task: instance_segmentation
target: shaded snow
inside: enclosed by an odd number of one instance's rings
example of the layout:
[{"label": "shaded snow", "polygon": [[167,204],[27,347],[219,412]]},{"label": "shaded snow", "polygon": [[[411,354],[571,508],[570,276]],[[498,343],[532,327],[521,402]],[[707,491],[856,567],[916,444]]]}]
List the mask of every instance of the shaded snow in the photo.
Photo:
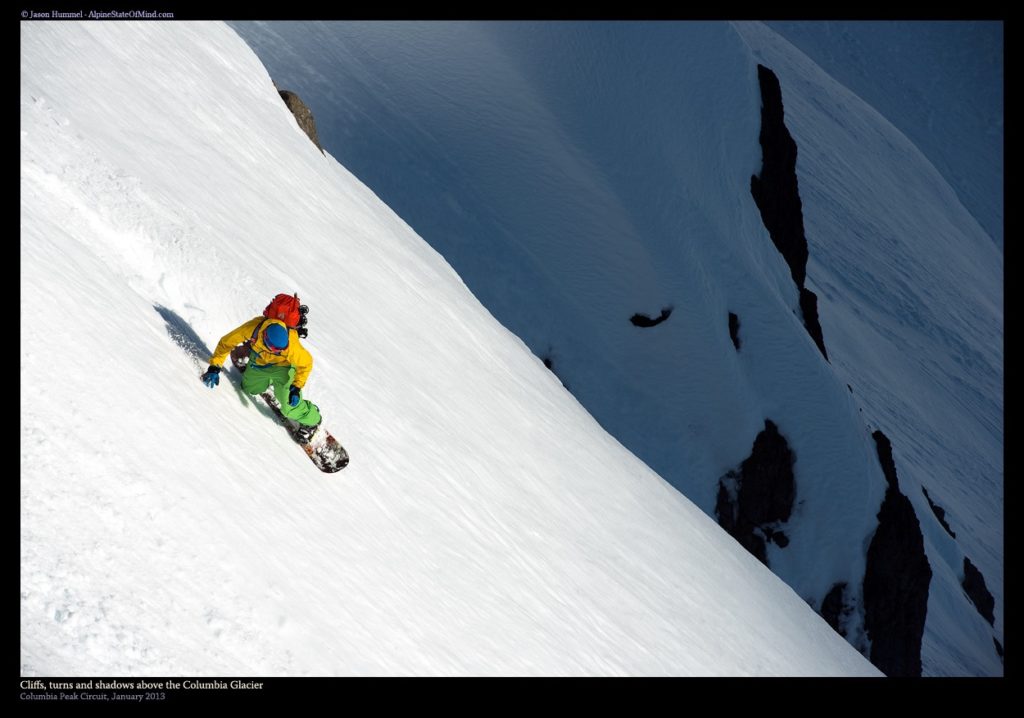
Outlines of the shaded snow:
[{"label": "shaded snow", "polygon": [[[924,647],[925,672],[932,675],[1001,674],[990,629],[964,596],[958,577],[965,554],[977,561],[996,597],[997,635],[1002,631],[1002,258],[992,238],[959,198],[965,183],[949,178],[896,122],[919,115],[868,105],[768,27],[758,23],[456,23],[233,23],[282,86],[299,92],[314,109],[325,146],[445,256],[487,308],[542,358],[603,427],[711,516],[719,478],[745,458],[766,417],[775,421],[795,453],[797,504],[786,529],[788,548],[769,547],[769,563],[805,600],[818,607],[837,580],[850,584],[855,615],[866,553],[885,485],[870,434],[879,427],[892,439],[899,476],[922,524],[934,577]],[[749,192],[749,177],[760,169],[758,61],[780,76],[788,126],[799,147],[797,167],[810,251],[807,286],[818,294],[821,323],[832,364],[826,364],[800,324],[797,291],[766,233]],[[952,542],[927,507],[921,487],[938,497],[963,541]],[[639,329],[627,321],[636,313],[653,316],[670,304],[674,313],[658,327]],[[915,66],[909,95],[882,94],[898,104],[928,93]],[[727,331],[729,312],[741,321],[743,345],[737,353]],[[933,143],[947,142],[954,125],[934,125]],[[928,38],[907,32],[899,47],[907,51]],[[992,178],[980,155],[975,169]],[[964,87],[959,75],[945,87]]]}]

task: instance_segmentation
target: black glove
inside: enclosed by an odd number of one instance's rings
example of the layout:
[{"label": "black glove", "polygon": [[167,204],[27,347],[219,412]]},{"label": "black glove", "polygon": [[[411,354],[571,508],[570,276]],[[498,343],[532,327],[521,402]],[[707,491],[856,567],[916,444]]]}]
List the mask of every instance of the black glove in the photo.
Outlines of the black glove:
[{"label": "black glove", "polygon": [[211,388],[215,388],[219,382],[219,374],[222,368],[211,364],[205,373],[201,375],[201,379],[205,385]]},{"label": "black glove", "polygon": [[300,400],[300,389],[293,385],[289,388],[289,405],[293,407],[297,406]]}]

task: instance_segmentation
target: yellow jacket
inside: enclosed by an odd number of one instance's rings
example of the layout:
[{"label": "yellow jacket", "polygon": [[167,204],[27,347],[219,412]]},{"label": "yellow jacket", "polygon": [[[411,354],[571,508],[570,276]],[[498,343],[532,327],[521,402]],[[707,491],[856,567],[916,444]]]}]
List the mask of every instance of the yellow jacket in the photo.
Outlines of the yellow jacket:
[{"label": "yellow jacket", "polygon": [[251,346],[250,363],[260,366],[272,365],[293,366],[296,370],[293,385],[301,389],[305,384],[312,369],[313,361],[311,354],[301,345],[296,331],[290,328],[288,346],[283,352],[276,354],[271,352],[263,342],[263,332],[270,324],[275,323],[287,328],[283,321],[275,319],[268,319],[262,316],[258,316],[233,330],[221,338],[210,361],[210,365],[221,366],[232,350],[238,345],[251,339],[258,326],[261,328]]}]

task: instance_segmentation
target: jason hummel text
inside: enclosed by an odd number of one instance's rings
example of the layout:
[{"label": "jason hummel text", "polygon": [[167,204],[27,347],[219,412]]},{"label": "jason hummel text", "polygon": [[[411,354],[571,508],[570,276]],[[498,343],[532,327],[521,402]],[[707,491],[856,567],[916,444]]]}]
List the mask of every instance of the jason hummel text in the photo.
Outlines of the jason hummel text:
[{"label": "jason hummel text", "polygon": [[22,12],[22,18],[31,19],[82,19],[84,15],[83,11],[71,12],[53,10],[42,12],[31,10]]},{"label": "jason hummel text", "polygon": [[81,10],[73,12],[54,10],[45,11],[25,10],[21,12],[21,19],[45,20],[50,19],[140,19],[174,19],[174,13],[149,10],[136,10],[122,11],[118,10],[102,11],[91,10],[87,12]]}]

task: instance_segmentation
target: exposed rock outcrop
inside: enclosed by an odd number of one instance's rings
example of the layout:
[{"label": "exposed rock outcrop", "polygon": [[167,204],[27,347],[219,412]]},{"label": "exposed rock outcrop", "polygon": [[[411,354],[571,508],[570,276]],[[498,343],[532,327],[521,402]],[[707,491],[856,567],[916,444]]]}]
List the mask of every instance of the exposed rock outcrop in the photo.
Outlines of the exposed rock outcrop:
[{"label": "exposed rock outcrop", "polygon": [[796,168],[797,146],[785,125],[781,88],[778,78],[771,70],[758,64],[758,76],[762,98],[761,132],[759,136],[763,157],[761,174],[751,176],[751,193],[760,211],[763,223],[776,247],[786,261],[799,292],[799,302],[805,328],[827,361],[828,357],[817,312],[817,296],[805,287],[806,267],[809,254],[804,228]]},{"label": "exposed rock outcrop", "polygon": [[743,461],[738,471],[729,471],[720,481],[716,504],[716,512],[720,525],[757,558],[767,565],[767,541],[784,548],[789,544],[788,538],[778,527],[789,519],[795,500],[796,489],[793,468],[795,458],[786,440],[772,421],[766,419],[764,428],[755,439],[750,456]]},{"label": "exposed rock outcrop", "polygon": [[646,328],[655,326],[663,322],[668,319],[674,309],[670,306],[662,309],[659,317],[653,318],[646,315],[637,313],[632,316],[630,321],[635,326]]},{"label": "exposed rock outcrop", "polygon": [[740,351],[739,326],[740,326],[738,317],[735,313],[729,312],[728,316],[729,318],[729,330],[731,339],[737,351]]},{"label": "exposed rock outcrop", "polygon": [[964,557],[964,575],[962,586],[979,613],[990,625],[994,625],[994,613],[995,601],[986,586],[984,578],[981,572],[968,558]]},{"label": "exposed rock outcrop", "polygon": [[922,487],[923,492],[929,505],[940,524],[951,537],[955,539],[956,535],[949,525],[946,520],[946,514],[945,510],[933,502],[926,488]]},{"label": "exposed rock outcrop", "polygon": [[287,90],[279,90],[279,94],[295,118],[299,126],[321,153],[325,153],[318,138],[315,121],[311,111],[307,105],[300,99],[298,95]]},{"label": "exposed rock outcrop", "polygon": [[925,553],[923,535],[911,502],[900,490],[890,441],[880,430],[873,433],[878,455],[888,486],[878,516],[879,524],[869,544],[863,587],[864,626],[871,643],[870,661],[888,676],[921,676],[921,645],[927,611],[928,593],[932,573]]},{"label": "exposed rock outcrop", "polygon": [[844,619],[850,611],[844,599],[847,585],[844,581],[834,584],[823,600],[820,613],[829,625],[840,635],[846,638],[847,632]]},{"label": "exposed rock outcrop", "polygon": [[818,316],[817,301],[817,296],[811,291],[805,287],[800,287],[800,305],[803,316],[804,324],[806,329],[827,362],[828,356],[824,341],[822,330]]}]

